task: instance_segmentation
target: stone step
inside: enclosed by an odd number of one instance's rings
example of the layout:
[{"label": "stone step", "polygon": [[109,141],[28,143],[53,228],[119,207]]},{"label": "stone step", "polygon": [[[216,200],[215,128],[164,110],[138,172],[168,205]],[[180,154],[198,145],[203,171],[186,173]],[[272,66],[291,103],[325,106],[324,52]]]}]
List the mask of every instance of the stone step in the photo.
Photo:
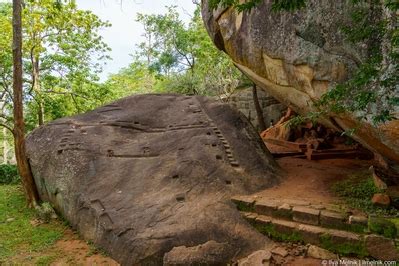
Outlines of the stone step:
[{"label": "stone step", "polygon": [[246,196],[241,196],[237,197],[233,197],[232,200],[240,211],[254,212],[259,215],[263,215],[290,221],[299,222],[305,224],[318,226],[360,233],[365,233],[368,229],[368,217],[363,216],[349,215],[345,213],[334,211],[332,207],[318,204],[315,205],[305,201],[299,200],[278,200],[267,198],[258,198]]},{"label": "stone step", "polygon": [[309,243],[342,255],[356,255],[360,257],[370,256],[376,259],[385,260],[399,260],[399,253],[394,240],[377,235],[368,235],[355,233],[342,230],[331,229],[313,225],[304,224],[299,222],[280,219],[269,216],[261,215],[251,212],[241,212],[244,218],[248,220],[258,231],[274,239],[294,242]]}]

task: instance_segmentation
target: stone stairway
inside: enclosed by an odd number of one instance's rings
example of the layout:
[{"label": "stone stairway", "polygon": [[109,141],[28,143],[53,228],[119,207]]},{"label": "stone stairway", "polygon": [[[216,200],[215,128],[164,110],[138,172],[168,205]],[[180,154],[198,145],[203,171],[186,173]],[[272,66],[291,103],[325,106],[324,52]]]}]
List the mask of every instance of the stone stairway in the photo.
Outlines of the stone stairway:
[{"label": "stone stairway", "polygon": [[371,257],[382,260],[399,260],[399,250],[397,247],[397,232],[396,227],[384,219],[369,217],[358,215],[351,215],[338,211],[331,205],[312,204],[309,202],[298,200],[281,200],[266,198],[259,198],[251,196],[238,196],[231,199],[243,216],[246,219],[260,232],[276,240],[294,242],[299,242],[313,244],[344,256],[355,255],[361,257]]}]

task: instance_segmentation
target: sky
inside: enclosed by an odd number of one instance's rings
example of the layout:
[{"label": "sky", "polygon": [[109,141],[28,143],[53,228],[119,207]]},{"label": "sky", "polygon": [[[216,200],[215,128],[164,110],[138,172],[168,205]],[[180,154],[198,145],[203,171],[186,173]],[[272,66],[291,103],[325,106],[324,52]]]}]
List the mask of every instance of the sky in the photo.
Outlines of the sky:
[{"label": "sky", "polygon": [[102,19],[111,23],[112,27],[102,30],[100,34],[104,37],[104,41],[112,48],[110,55],[113,59],[107,63],[101,76],[101,80],[105,80],[109,74],[118,72],[118,70],[129,65],[133,61],[130,55],[134,53],[135,48],[142,40],[143,28],[141,24],[135,21],[137,13],[150,14],[162,14],[166,10],[165,6],[169,6],[173,5],[177,6],[183,20],[188,22],[196,7],[191,0],[123,0],[122,5],[120,0],[77,0],[78,8],[83,9],[90,10]]}]

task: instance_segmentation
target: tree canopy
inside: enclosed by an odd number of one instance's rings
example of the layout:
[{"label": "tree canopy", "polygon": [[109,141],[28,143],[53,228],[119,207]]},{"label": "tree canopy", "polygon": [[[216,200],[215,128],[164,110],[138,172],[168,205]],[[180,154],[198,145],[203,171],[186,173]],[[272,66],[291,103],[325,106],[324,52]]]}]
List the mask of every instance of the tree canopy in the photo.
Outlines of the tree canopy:
[{"label": "tree canopy", "polygon": [[118,91],[123,91],[122,87],[127,85],[126,92],[172,92],[208,95],[229,95],[241,82],[243,78],[241,73],[236,69],[229,58],[215,47],[207,33],[202,21],[199,7],[195,12],[188,26],[181,20],[175,6],[167,7],[167,13],[159,15],[138,14],[137,21],[143,25],[144,33],[144,41],[138,45],[137,50],[133,57],[133,62],[128,68],[121,70],[117,75],[111,75],[107,84],[112,86]]},{"label": "tree canopy", "polygon": [[[107,53],[110,49],[104,42],[98,30],[111,25],[107,22],[101,21],[98,17],[89,11],[79,10],[75,1],[29,0],[25,2],[22,15],[24,44],[23,49],[25,103],[27,108],[27,115],[28,129],[53,119],[91,109],[104,101],[108,93],[104,92],[104,87],[98,83],[98,74],[101,70],[101,66],[98,62],[109,59]],[[11,72],[11,9],[8,3],[0,3],[0,22],[2,30],[0,34],[0,66],[1,88],[4,104],[3,116],[8,117],[11,107],[10,82],[12,77]]]}]

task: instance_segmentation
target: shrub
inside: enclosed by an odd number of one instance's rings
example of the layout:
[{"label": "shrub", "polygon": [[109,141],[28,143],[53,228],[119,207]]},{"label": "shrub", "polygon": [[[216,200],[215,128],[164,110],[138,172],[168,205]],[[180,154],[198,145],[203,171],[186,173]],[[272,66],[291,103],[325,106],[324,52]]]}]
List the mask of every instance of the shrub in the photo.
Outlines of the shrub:
[{"label": "shrub", "polygon": [[4,164],[2,165],[0,165],[0,184],[16,184],[16,183],[20,182],[20,178],[16,165]]}]

